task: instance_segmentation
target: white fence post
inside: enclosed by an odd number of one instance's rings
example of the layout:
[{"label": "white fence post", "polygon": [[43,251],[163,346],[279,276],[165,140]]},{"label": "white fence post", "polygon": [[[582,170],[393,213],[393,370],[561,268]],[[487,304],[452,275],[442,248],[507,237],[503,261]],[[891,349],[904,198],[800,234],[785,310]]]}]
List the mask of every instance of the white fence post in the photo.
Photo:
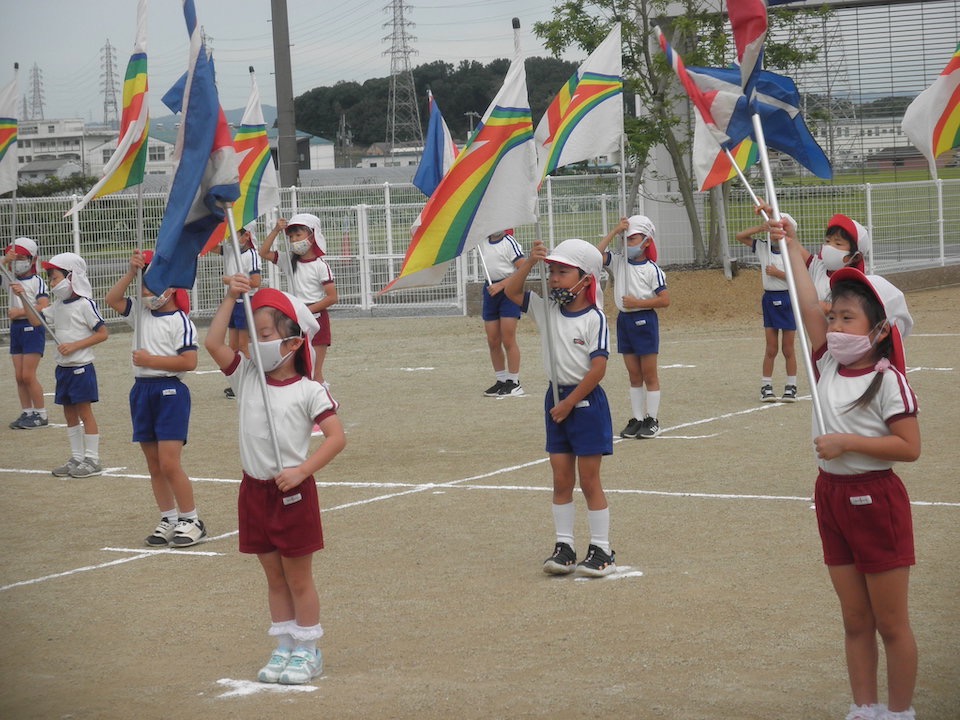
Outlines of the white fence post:
[{"label": "white fence post", "polygon": [[937,212],[938,224],[939,254],[940,263],[941,267],[945,266],[945,223],[943,201],[943,179],[937,178],[936,182],[937,200],[938,214]]},{"label": "white fence post", "polygon": [[[72,230],[74,251],[76,254],[81,255],[80,246],[80,236],[79,213],[72,213]],[[71,207],[75,205],[79,198],[76,194],[71,196]]]},{"label": "white fence post", "polygon": [[875,240],[875,236],[873,218],[872,185],[868,182],[865,186],[865,199],[867,219],[866,217],[867,227],[871,240],[874,240],[872,249],[869,255],[868,265],[866,268],[868,273],[872,274],[874,270],[874,258],[876,253],[877,247]]},{"label": "white fence post", "polygon": [[367,205],[362,204],[355,206],[357,217],[358,249],[358,259],[360,266],[360,310],[369,311],[372,306],[372,292],[370,280],[371,271],[370,260],[368,216]]}]

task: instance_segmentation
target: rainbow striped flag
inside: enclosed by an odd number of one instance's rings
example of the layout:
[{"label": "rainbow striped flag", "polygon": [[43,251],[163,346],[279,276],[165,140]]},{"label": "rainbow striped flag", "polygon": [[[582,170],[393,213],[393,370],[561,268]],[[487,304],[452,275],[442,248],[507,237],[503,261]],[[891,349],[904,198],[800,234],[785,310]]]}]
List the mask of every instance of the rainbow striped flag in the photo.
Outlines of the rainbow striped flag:
[{"label": "rainbow striped flag", "polygon": [[14,79],[0,91],[0,194],[16,190],[17,186],[18,162],[16,149],[18,129],[18,96],[17,67],[15,64]]},{"label": "rainbow striped flag", "polygon": [[937,178],[936,158],[951,149],[960,145],[960,44],[958,44],[953,55],[944,69],[929,88],[925,89],[908,107],[902,121],[902,129],[913,144],[927,158],[932,177]]},{"label": "rainbow striped flag", "polygon": [[65,215],[76,213],[92,200],[139,184],[143,181],[148,149],[149,116],[146,38],[147,0],[139,0],[137,16],[137,34],[133,52],[127,65],[123,89],[123,107],[121,115],[119,138],[116,149],[103,169],[103,177]]},{"label": "rainbow striped flag", "polygon": [[617,22],[604,40],[587,59],[553,99],[535,132],[538,155],[540,182],[559,167],[619,151],[623,131],[621,33],[621,26]]},{"label": "rainbow striped flag", "polygon": [[[240,197],[231,207],[237,230],[252,222],[268,210],[280,206],[280,196],[278,176],[272,157],[256,79],[251,67],[251,90],[240,125],[232,140],[239,161]],[[230,236],[229,225],[225,220],[212,233],[201,254],[205,253]]]},{"label": "rainbow striped flag", "polygon": [[412,228],[412,237],[399,275],[379,292],[434,285],[441,281],[450,263],[460,255],[472,249],[489,235],[507,228],[535,222],[537,218],[537,167],[533,128],[523,61],[518,49],[501,88],[484,115],[474,133],[428,200]]}]

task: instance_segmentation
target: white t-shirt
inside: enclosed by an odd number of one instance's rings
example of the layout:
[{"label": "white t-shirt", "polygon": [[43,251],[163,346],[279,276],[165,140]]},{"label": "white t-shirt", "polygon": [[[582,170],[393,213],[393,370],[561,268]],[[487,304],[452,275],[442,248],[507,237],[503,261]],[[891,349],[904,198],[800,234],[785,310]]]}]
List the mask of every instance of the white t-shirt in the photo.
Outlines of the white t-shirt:
[{"label": "white t-shirt", "polygon": [[[631,295],[644,300],[651,299],[655,297],[666,289],[665,275],[656,263],[646,259],[639,261],[627,260],[623,254],[618,251],[608,250],[605,254],[605,262],[613,271],[615,290],[615,303],[620,312],[637,312],[649,308],[625,308],[622,299],[624,295]],[[622,288],[616,286],[619,281],[623,284]]]},{"label": "white t-shirt", "polygon": [[[824,419],[826,433],[850,433],[868,437],[882,437],[890,434],[888,423],[900,417],[916,415],[918,411],[917,399],[903,374],[891,367],[883,372],[881,389],[866,408],[850,409],[855,401],[861,397],[876,375],[874,368],[859,370],[849,370],[840,366],[824,346],[813,353],[813,357],[818,373],[817,390]],[[828,472],[843,475],[855,474],[891,468],[892,462],[849,451],[832,460],[818,460],[819,467]],[[815,417],[813,423],[813,436],[819,435]]]},{"label": "white t-shirt", "polygon": [[763,290],[768,291],[787,291],[789,286],[785,278],[774,277],[766,272],[767,265],[772,265],[781,271],[785,271],[783,253],[772,251],[770,240],[756,239],[753,242],[753,250],[757,256],[760,265]]},{"label": "white t-shirt", "polygon": [[554,351],[556,355],[557,385],[562,386],[577,386],[590,370],[592,359],[597,356],[609,357],[609,332],[605,315],[598,307],[591,306],[574,314],[564,310],[553,300],[546,301],[535,293],[527,291],[524,297],[523,310],[532,315],[542,335],[541,340],[543,363],[547,377],[553,381],[549,348],[546,333],[548,328],[547,317],[549,312],[549,328],[552,333]]},{"label": "white t-shirt", "polygon": [[[222,248],[225,275],[234,275],[242,272],[248,276],[261,273],[261,259],[258,252],[253,248],[242,249],[240,258],[241,262],[237,264],[233,245],[230,243],[225,243]],[[252,287],[248,295],[253,295],[257,289]]]},{"label": "white t-shirt", "polygon": [[[319,257],[308,261],[297,261],[291,279],[292,293],[308,305],[318,302],[327,296],[325,285],[334,281],[331,269],[323,259]],[[321,313],[314,313],[318,318]]]},{"label": "white t-shirt", "polygon": [[[136,327],[134,312],[139,313],[140,330],[142,349],[153,355],[162,356],[175,356],[187,351],[197,351],[197,329],[187,314],[179,310],[168,312],[150,311],[139,301],[135,302],[133,298],[127,298],[127,307],[122,315],[129,326]],[[185,372],[174,373],[164,370],[133,366],[135,377],[174,377],[182,378]],[[130,345],[137,343],[135,334]]]},{"label": "white t-shirt", "polygon": [[[268,397],[281,457],[284,468],[296,467],[308,457],[313,423],[330,413],[334,413],[338,407],[327,389],[312,379],[300,376],[283,383],[277,383],[267,378]],[[269,480],[277,475],[276,456],[272,442],[259,377],[259,371],[253,362],[238,353],[233,363],[224,372],[237,397],[240,414],[239,419],[240,459],[242,467],[246,473],[260,480]]]},{"label": "white t-shirt", "polygon": [[[57,340],[62,344],[83,340],[93,334],[104,322],[94,301],[85,297],[78,297],[65,301],[58,301],[44,311],[44,316],[52,319]],[[63,357],[57,350],[55,361],[57,365],[67,367],[79,367],[93,362],[95,355],[92,345]]]},{"label": "white t-shirt", "polygon": [[[16,278],[16,282],[21,285],[25,295],[29,299],[34,299],[34,304],[42,297],[48,297],[49,293],[47,283],[38,275],[34,275],[26,278]],[[12,289],[8,287],[9,303],[8,307],[11,309],[22,309],[24,306],[19,296]],[[0,281],[7,283],[6,276],[0,275]]]},{"label": "white t-shirt", "polygon": [[508,234],[495,243],[487,239],[478,244],[489,279],[493,282],[497,282],[510,276],[516,269],[515,262],[524,257],[522,248],[512,235]]}]

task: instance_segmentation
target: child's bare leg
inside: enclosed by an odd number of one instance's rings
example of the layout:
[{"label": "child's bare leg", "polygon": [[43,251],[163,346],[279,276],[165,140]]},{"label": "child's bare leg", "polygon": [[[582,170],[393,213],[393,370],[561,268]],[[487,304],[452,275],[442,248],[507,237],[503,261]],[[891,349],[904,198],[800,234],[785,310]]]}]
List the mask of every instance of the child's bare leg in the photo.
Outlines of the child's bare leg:
[{"label": "child's bare leg", "polygon": [[302,628],[314,627],[319,624],[319,599],[312,573],[312,554],[293,558],[285,557],[281,558],[284,576],[288,587],[294,608],[296,623]]},{"label": "child's bare leg", "polygon": [[781,344],[782,342],[782,353],[784,357],[786,373],[788,377],[795,377],[797,373],[797,361],[795,349],[795,343],[796,331],[790,331],[786,330],[782,332]]},{"label": "child's bare leg", "polygon": [[506,369],[506,365],[503,347],[503,341],[501,331],[501,325],[499,320],[485,321],[484,326],[488,348],[489,355],[494,372],[502,372]]},{"label": "child's bare leg", "polygon": [[589,510],[602,510],[608,507],[600,478],[600,470],[602,455],[580,456],[577,460],[581,487]]},{"label": "child's bare leg", "polygon": [[866,581],[871,605],[877,628],[883,642],[886,656],[888,691],[888,707],[893,712],[905,711],[911,707],[916,682],[918,659],[917,644],[909,621],[908,602],[909,568],[904,567],[882,573],[866,575]]},{"label": "child's bare leg", "polygon": [[549,457],[553,476],[553,504],[561,505],[573,502],[573,493],[576,481],[576,457],[571,453],[551,453]]},{"label": "child's bare leg", "polygon": [[140,445],[147,463],[150,476],[152,489],[158,508],[161,512],[172,509],[177,507],[176,500],[171,487],[163,473],[159,457],[158,442],[141,442]]},{"label": "child's bare leg", "polygon": [[323,373],[323,364],[329,347],[325,345],[316,345],[314,348],[316,354],[314,371],[313,375],[313,379],[322,383],[324,382]]},{"label": "child's bare leg", "polygon": [[517,333],[518,319],[505,317],[500,319],[499,324],[508,373],[515,374],[519,373],[520,367],[520,351],[517,339]]},{"label": "child's bare leg", "polygon": [[282,559],[278,551],[269,553],[259,554],[258,558],[265,573],[268,589],[268,604],[272,621],[276,623],[295,619],[295,613],[294,602],[284,574]]},{"label": "child's bare leg", "polygon": [[[73,406],[80,421],[84,426],[84,433],[87,435],[95,435],[99,434],[98,424],[94,415],[91,402],[82,402]],[[68,420],[68,425],[72,424]],[[65,407],[65,415],[66,413],[66,405]]]},{"label": "child's bare leg", "polygon": [[828,567],[830,577],[840,602],[845,636],[845,651],[848,674],[854,701],[857,705],[872,705],[878,702],[877,678],[879,655],[876,634],[876,625],[865,578],[853,565]]},{"label": "child's bare leg", "polygon": [[194,497],[192,483],[182,467],[181,460],[183,442],[179,440],[167,440],[157,442],[158,449],[157,454],[161,474],[168,485],[171,491],[181,515],[192,512],[195,508]]},{"label": "child's bare leg", "polygon": [[762,366],[762,377],[769,378],[773,375],[775,360],[778,354],[778,330],[771,328],[765,328],[765,348]]}]

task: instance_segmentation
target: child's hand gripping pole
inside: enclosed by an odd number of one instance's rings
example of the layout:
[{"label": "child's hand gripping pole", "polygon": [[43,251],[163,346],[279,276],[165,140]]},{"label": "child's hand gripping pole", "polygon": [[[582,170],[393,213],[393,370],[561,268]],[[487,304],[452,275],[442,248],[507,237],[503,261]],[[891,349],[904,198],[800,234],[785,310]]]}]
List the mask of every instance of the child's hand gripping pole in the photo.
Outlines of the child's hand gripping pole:
[{"label": "child's hand gripping pole", "polygon": [[[275,455],[277,474],[283,471],[282,457],[280,452],[277,433],[273,415],[272,415],[265,373],[260,369],[258,375],[262,399],[266,413],[269,434]],[[250,301],[249,294],[245,292],[240,295],[249,331],[249,340],[252,356],[258,369],[263,368],[258,337],[255,328],[252,307]],[[225,215],[229,228],[232,246],[239,265],[242,253],[237,232],[235,220],[232,211],[233,203],[224,203]]]},{"label": "child's hand gripping pole", "polygon": [[[803,324],[792,265],[788,252],[784,253],[785,248],[781,247],[784,259],[784,268],[792,309],[800,340],[808,382],[811,389],[811,397],[818,434],[822,435],[825,431],[825,423],[819,396],[817,392],[816,378],[812,364],[808,340]],[[763,172],[768,201],[772,211],[772,220],[778,224],[783,221],[779,209],[761,121],[759,114],[754,113],[751,117]]]},{"label": "child's hand gripping pole", "polygon": [[[54,332],[43,316],[42,312],[38,311],[25,293],[21,291],[16,293],[20,299],[25,309],[37,318],[46,331],[58,346],[61,344],[57,338]],[[0,263],[0,270],[9,285],[19,284],[17,279],[3,263]]]}]

